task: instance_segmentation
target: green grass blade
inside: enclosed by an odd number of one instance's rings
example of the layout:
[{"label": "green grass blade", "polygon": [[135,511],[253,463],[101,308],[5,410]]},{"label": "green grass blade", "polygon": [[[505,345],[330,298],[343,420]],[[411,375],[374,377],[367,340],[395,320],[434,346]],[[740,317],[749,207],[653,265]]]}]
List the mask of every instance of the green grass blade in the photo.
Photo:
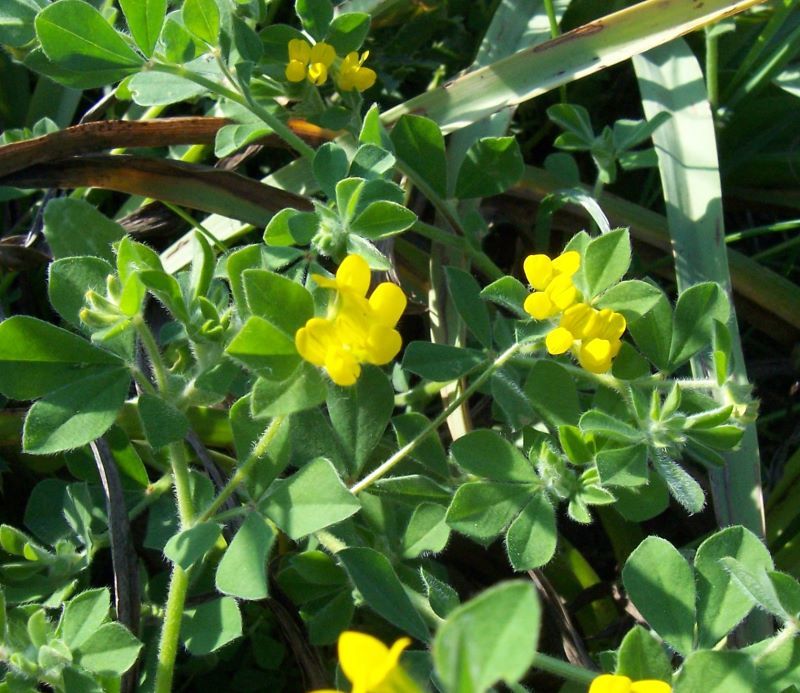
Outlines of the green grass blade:
[{"label": "green grass blade", "polygon": [[[685,41],[675,41],[634,59],[645,114],[650,119],[663,110],[672,116],[653,136],[658,158],[667,211],[667,218],[676,261],[676,277],[680,291],[701,281],[716,281],[730,291],[730,279],[724,235],[721,192],[714,125],[699,64]],[[760,477],[760,463],[755,426],[751,423],[746,429],[740,449],[727,455],[726,467],[710,474],[716,514],[720,526],[742,524],[761,536],[764,536],[764,516]],[[729,323],[733,341],[734,377],[737,382],[747,382],[737,324],[733,315]],[[697,377],[708,377],[709,364],[693,358],[692,369]]]}]

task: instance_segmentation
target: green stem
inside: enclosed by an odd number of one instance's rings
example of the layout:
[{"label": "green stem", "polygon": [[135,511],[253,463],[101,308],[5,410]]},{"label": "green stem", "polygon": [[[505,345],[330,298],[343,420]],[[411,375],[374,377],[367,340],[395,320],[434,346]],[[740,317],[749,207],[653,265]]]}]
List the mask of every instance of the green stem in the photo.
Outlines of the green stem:
[{"label": "green stem", "polygon": [[455,410],[466,400],[495,372],[500,368],[520,350],[522,343],[515,343],[499,356],[465,389],[427,426],[414,438],[396,452],[369,474],[350,488],[351,493],[356,494],[368,487],[377,480],[381,478],[418,447],[425,438],[438,429]]},{"label": "green stem", "polygon": [[[165,63],[156,62],[151,64],[151,69],[178,76],[205,87],[209,91],[241,105],[262,120],[273,132],[279,136],[291,146],[302,156],[308,159],[313,159],[315,152],[313,148],[308,145],[283,122],[254,101],[250,95],[231,90],[184,67]],[[234,85],[239,87],[235,81]]]},{"label": "green stem", "polygon": [[[544,4],[548,20],[551,38],[556,38],[561,35],[561,32],[553,0],[544,0]],[[559,88],[560,99],[561,103],[567,103],[567,98],[566,85],[562,84]]]},{"label": "green stem", "polygon": [[192,525],[194,518],[194,512],[191,493],[189,467],[183,442],[179,441],[169,445],[168,451],[174,478],[181,528],[186,529]]},{"label": "green stem", "polygon": [[162,393],[167,392],[168,386],[168,381],[167,370],[161,357],[157,343],[152,332],[145,322],[141,315],[137,315],[131,320],[151,363],[158,390]]},{"label": "green stem", "polygon": [[205,521],[212,517],[247,477],[251,469],[266,453],[272,441],[277,433],[285,417],[280,416],[273,419],[243,463],[239,467],[213,502],[198,518],[199,523]]},{"label": "green stem", "polygon": [[176,564],[171,576],[159,649],[155,685],[155,693],[170,693],[178,649],[178,643],[184,604],[188,588],[188,577],[186,572]]},{"label": "green stem", "polygon": [[471,259],[477,269],[490,279],[496,280],[504,276],[503,271],[482,251],[476,248],[464,236],[458,236],[421,221],[417,221],[412,229],[433,242],[460,250]]},{"label": "green stem", "polygon": [[174,213],[188,223],[194,228],[200,232],[209,240],[213,243],[220,252],[224,253],[228,250],[211,232],[184,210],[178,206],[162,200],[161,203],[163,204]]},{"label": "green stem", "polygon": [[534,657],[533,666],[539,669],[555,675],[561,678],[581,684],[589,685],[599,675],[596,673],[542,653],[537,652]]}]

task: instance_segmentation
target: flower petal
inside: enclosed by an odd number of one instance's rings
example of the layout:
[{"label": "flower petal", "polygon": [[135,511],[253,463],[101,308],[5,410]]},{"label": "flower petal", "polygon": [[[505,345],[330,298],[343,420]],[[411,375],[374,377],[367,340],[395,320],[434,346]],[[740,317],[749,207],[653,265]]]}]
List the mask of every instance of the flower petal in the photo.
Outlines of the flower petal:
[{"label": "flower petal", "polygon": [[529,255],[524,259],[523,269],[527,279],[533,288],[540,291],[544,290],[552,279],[553,271],[552,262],[550,258],[543,254]]},{"label": "flower petal", "polygon": [[330,44],[323,42],[318,42],[310,49],[309,60],[310,63],[322,63],[327,68],[331,66],[336,56],[335,49]]},{"label": "flower petal", "polygon": [[548,296],[558,309],[562,311],[574,304],[577,299],[578,295],[577,289],[572,282],[571,278],[566,275],[556,275],[548,285],[546,291]]},{"label": "flower petal", "polygon": [[611,344],[608,340],[600,339],[594,339],[583,343],[579,351],[578,358],[580,365],[585,369],[590,372],[598,374],[604,373],[611,367],[612,353]]},{"label": "flower petal", "polygon": [[293,39],[288,42],[288,53],[290,61],[298,61],[305,65],[308,64],[311,50],[310,44],[305,39]]},{"label": "flower petal", "polygon": [[368,264],[361,256],[352,254],[347,256],[342,262],[336,273],[337,284],[351,289],[357,294],[361,296],[365,296],[370,284],[371,276],[371,272]]},{"label": "flower petal", "polygon": [[536,320],[544,320],[556,314],[558,310],[545,292],[534,292],[527,297],[523,306],[524,310]]},{"label": "flower petal", "polygon": [[353,82],[356,89],[360,92],[367,90],[375,84],[377,77],[376,72],[370,68],[364,67],[360,67],[353,76]]},{"label": "flower petal", "polygon": [[369,635],[354,631],[345,631],[340,636],[338,642],[338,652],[341,669],[355,689],[367,690],[379,684],[393,666],[387,666],[390,650],[379,640]]},{"label": "flower petal", "polygon": [[390,362],[399,352],[402,346],[402,340],[400,334],[395,330],[380,324],[375,324],[370,327],[366,347],[366,356],[368,361],[375,365],[383,365]]},{"label": "flower petal", "polygon": [[320,367],[325,364],[328,351],[336,345],[336,330],[334,325],[331,321],[321,318],[311,318],[306,323],[304,327],[299,329],[295,335],[295,345],[302,358],[316,366]]},{"label": "flower petal", "polygon": [[568,251],[563,253],[552,261],[552,266],[554,271],[560,274],[572,277],[580,267],[580,254],[576,251]]},{"label": "flower petal", "polygon": [[388,327],[394,327],[407,306],[407,300],[405,295],[401,288],[395,284],[390,282],[385,282],[378,285],[372,293],[369,299],[369,305],[373,309],[375,316],[380,322]]},{"label": "flower petal", "polygon": [[625,676],[606,674],[602,674],[593,680],[589,689],[589,693],[630,693],[631,688],[631,679]]},{"label": "flower petal", "polygon": [[558,327],[548,333],[545,340],[548,353],[555,355],[563,354],[570,349],[574,341],[574,336],[570,331],[563,327]]},{"label": "flower petal", "polygon": [[304,64],[297,60],[291,60],[287,65],[285,71],[286,79],[291,82],[302,82],[306,77],[306,68]]},{"label": "flower petal", "polygon": [[360,375],[361,368],[358,362],[352,353],[341,348],[333,348],[326,353],[325,368],[334,383],[341,386],[349,386],[354,384]]},{"label": "flower petal", "polygon": [[323,85],[327,79],[328,73],[327,67],[322,62],[315,62],[308,65],[308,79],[317,86]]}]

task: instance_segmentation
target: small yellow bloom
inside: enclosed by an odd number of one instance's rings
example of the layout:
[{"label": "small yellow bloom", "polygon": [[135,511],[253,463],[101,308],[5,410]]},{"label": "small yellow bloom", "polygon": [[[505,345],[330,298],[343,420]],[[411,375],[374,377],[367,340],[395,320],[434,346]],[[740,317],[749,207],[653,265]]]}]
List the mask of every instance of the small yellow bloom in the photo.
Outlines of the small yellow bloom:
[{"label": "small yellow bloom", "polygon": [[360,375],[362,362],[381,366],[388,363],[399,353],[402,343],[400,334],[394,329],[406,306],[407,300],[401,288],[390,282],[379,284],[367,300],[371,274],[367,261],[357,255],[350,255],[341,263],[334,280],[315,273],[312,277],[320,287],[336,290],[336,297],[330,304],[327,318],[311,318],[295,334],[295,345],[302,358],[316,366],[325,368],[334,383],[343,386],[353,385]]},{"label": "small yellow bloom", "polygon": [[[419,689],[399,666],[399,657],[412,641],[406,637],[400,638],[389,648],[377,639],[369,635],[353,631],[345,631],[340,636],[338,642],[338,653],[341,669],[353,686],[352,693],[380,693],[384,691],[395,693],[417,693]],[[312,693],[341,693],[337,691],[325,690]]]},{"label": "small yellow bloom", "polygon": [[672,689],[670,685],[663,681],[657,680],[648,680],[632,681],[629,677],[620,675],[603,674],[594,679],[589,689],[589,693],[671,693]]},{"label": "small yellow bloom", "polygon": [[362,92],[370,88],[375,83],[377,76],[375,71],[369,68],[362,66],[370,54],[367,50],[359,56],[357,52],[354,51],[349,53],[344,59],[340,68],[337,81],[339,88],[343,91],[350,91],[354,89]]},{"label": "small yellow bloom", "polygon": [[580,254],[575,251],[568,251],[553,260],[542,254],[528,256],[525,260],[523,267],[526,277],[534,290],[527,298],[523,307],[534,319],[541,320],[553,317],[575,303],[580,296],[572,281],[572,277],[577,271],[580,265]]},{"label": "small yellow bloom", "polygon": [[288,52],[289,60],[285,72],[286,79],[292,82],[301,82],[306,78],[314,84],[320,87],[327,80],[328,72],[336,57],[335,50],[332,46],[324,42],[320,42],[312,45],[303,39],[291,39],[288,44]]},{"label": "small yellow bloom", "polygon": [[585,303],[577,303],[564,310],[559,325],[545,337],[545,344],[549,353],[556,355],[565,353],[572,348],[582,368],[594,373],[605,373],[611,366],[612,360],[618,354],[621,347],[621,337],[626,327],[626,320],[621,314],[607,309],[597,310]]}]

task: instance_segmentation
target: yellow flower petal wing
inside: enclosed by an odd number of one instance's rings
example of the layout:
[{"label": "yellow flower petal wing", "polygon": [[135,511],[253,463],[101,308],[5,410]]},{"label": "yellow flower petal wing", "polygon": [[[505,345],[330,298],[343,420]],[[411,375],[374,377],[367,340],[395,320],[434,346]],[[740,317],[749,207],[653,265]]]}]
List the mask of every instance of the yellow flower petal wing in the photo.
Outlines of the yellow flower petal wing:
[{"label": "yellow flower petal wing", "polygon": [[396,662],[390,665],[389,655],[390,651],[381,641],[369,635],[353,631],[345,631],[340,635],[338,643],[338,652],[341,669],[356,689],[367,691],[381,682]]},{"label": "yellow flower petal wing", "polygon": [[384,282],[377,286],[369,298],[369,304],[374,312],[376,317],[380,322],[388,327],[394,327],[405,310],[407,303],[406,296],[400,287],[390,282]]},{"label": "yellow flower petal wing", "polygon": [[552,266],[554,271],[570,277],[576,273],[580,265],[580,254],[575,251],[567,251],[552,261]]},{"label": "yellow flower petal wing", "polygon": [[342,263],[337,271],[336,276],[337,283],[339,287],[346,287],[351,289],[357,294],[361,296],[365,296],[370,284],[371,274],[369,266],[365,260],[359,255],[348,255]]},{"label": "yellow flower petal wing", "polygon": [[658,680],[641,680],[633,683],[630,689],[630,693],[671,693],[672,689],[670,685],[665,682]]},{"label": "yellow flower petal wing", "polygon": [[366,345],[366,356],[368,361],[375,365],[383,365],[390,362],[397,354],[400,350],[402,346],[402,340],[400,335],[396,330],[389,328],[384,325],[376,324],[369,329],[369,333]]},{"label": "yellow flower petal wing", "polygon": [[321,318],[312,318],[306,322],[305,326],[297,331],[295,335],[295,345],[302,358],[319,367],[325,364],[327,352],[336,341],[336,332],[334,324],[328,320]]},{"label": "yellow flower petal wing", "polygon": [[631,679],[625,676],[604,674],[597,677],[593,680],[589,689],[589,693],[630,693],[631,688]]},{"label": "yellow flower petal wing", "polygon": [[552,278],[553,273],[552,260],[544,254],[528,255],[524,261],[523,268],[525,275],[532,287],[536,290],[542,291],[546,289]]},{"label": "yellow flower petal wing", "polygon": [[562,354],[570,349],[574,341],[574,337],[570,331],[563,327],[559,327],[549,332],[546,337],[545,342],[547,350],[550,354],[557,355]]}]

